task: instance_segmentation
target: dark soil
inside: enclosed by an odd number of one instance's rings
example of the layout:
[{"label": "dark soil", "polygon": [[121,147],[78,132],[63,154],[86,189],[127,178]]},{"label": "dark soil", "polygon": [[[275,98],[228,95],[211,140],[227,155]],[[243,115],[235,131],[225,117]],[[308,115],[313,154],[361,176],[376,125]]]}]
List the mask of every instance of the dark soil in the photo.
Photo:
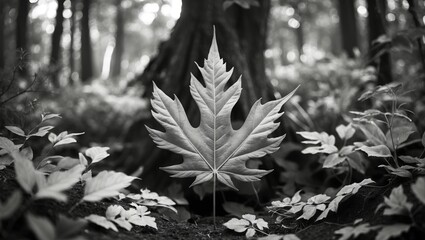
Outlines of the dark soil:
[{"label": "dark soil", "polygon": [[[339,205],[338,214],[331,214],[326,220],[315,223],[311,221],[302,221],[293,229],[286,229],[275,223],[275,217],[266,212],[257,213],[257,216],[262,218],[269,223],[268,233],[277,234],[295,233],[303,240],[336,239],[334,232],[360,218],[372,225],[389,223],[395,219],[383,218],[381,211],[375,214],[375,210],[378,204],[382,202],[383,196],[388,195],[393,187],[403,184],[406,193],[415,207],[420,205],[409,191],[411,181],[395,180],[383,187],[364,187],[355,195]],[[81,234],[88,239],[104,240],[163,239],[245,239],[244,235],[226,229],[222,224],[230,219],[230,215],[217,217],[217,228],[214,230],[213,217],[195,217],[186,222],[178,222],[160,213],[153,213],[158,226],[158,230],[151,228],[134,226],[130,232],[121,228],[119,233],[90,224]],[[47,216],[53,220],[61,213],[72,218],[81,218],[93,214],[104,215],[106,208],[112,204],[119,204],[128,208],[128,204],[112,199],[96,203],[83,203],[79,205],[70,213],[69,209],[83,196],[83,185],[77,185],[68,192],[68,203],[62,204],[55,201],[45,200],[28,203],[29,195],[24,205],[28,205],[28,210],[37,215]],[[3,239],[35,239],[18,213],[3,225],[9,231]],[[19,187],[14,178],[14,172],[11,167],[0,171],[0,199],[3,203],[14,190]],[[424,232],[412,231],[399,239],[425,239]],[[415,214],[415,218],[418,223],[425,223],[425,213],[422,209]],[[362,235],[360,239],[374,239],[375,234]],[[12,228],[7,224],[12,221],[16,222]]]}]

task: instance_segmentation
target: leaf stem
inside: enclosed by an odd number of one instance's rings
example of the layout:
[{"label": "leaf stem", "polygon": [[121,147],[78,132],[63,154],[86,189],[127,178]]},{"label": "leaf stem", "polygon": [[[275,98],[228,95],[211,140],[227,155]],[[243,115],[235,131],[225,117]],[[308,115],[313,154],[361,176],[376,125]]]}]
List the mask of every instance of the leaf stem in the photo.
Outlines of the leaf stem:
[{"label": "leaf stem", "polygon": [[213,176],[213,218],[214,230],[216,230],[216,174],[214,171]]},{"label": "leaf stem", "polygon": [[259,204],[257,205],[261,205],[261,203],[257,189],[255,187],[253,182],[250,182],[251,185],[255,195],[257,203]]},{"label": "leaf stem", "polygon": [[347,161],[348,168],[348,172],[345,179],[344,180],[344,186],[350,183],[351,183],[352,177],[352,171],[353,173],[352,167],[349,163],[347,159],[346,161]]},{"label": "leaf stem", "polygon": [[389,124],[389,128],[390,136],[394,152],[394,154],[393,159],[395,163],[397,168],[399,168],[400,167],[398,161],[397,150],[397,146],[395,146],[393,134],[392,128],[393,128],[394,119],[395,115],[394,115],[396,111],[395,105],[397,104],[397,97],[393,91],[393,95],[395,99],[395,100],[392,101],[392,110],[391,119]]},{"label": "leaf stem", "polygon": [[267,236],[269,236],[269,234],[263,231],[258,228],[253,226],[254,230],[259,232]]},{"label": "leaf stem", "polygon": [[81,200],[79,201],[75,204],[69,209],[68,213],[70,213],[84,201]]},{"label": "leaf stem", "polygon": [[420,155],[419,158],[423,158],[421,157],[423,156],[425,152],[425,148]]},{"label": "leaf stem", "polygon": [[392,164],[388,161],[386,157],[383,158],[388,165],[388,166],[392,166]]}]

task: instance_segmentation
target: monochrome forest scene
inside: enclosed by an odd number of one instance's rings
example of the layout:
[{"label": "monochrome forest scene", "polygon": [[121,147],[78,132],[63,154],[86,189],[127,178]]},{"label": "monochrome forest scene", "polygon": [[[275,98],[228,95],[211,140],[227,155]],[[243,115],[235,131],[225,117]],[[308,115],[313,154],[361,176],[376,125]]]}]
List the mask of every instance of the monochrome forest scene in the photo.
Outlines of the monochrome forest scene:
[{"label": "monochrome forest scene", "polygon": [[282,240],[425,240],[425,0],[0,0],[0,240],[102,240],[177,239],[182,240],[237,239]]}]

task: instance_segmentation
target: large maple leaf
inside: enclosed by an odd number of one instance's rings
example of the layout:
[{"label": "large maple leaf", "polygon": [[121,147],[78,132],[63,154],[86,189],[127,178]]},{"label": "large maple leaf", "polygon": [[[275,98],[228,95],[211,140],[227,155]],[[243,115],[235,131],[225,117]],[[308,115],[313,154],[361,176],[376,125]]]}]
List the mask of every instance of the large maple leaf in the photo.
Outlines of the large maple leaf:
[{"label": "large maple leaf", "polygon": [[246,161],[251,158],[258,158],[277,150],[285,135],[271,138],[267,137],[281,124],[274,122],[284,114],[280,110],[285,102],[292,96],[295,90],[283,98],[262,104],[260,99],[255,102],[251,109],[243,126],[237,130],[233,130],[231,122],[231,111],[238,100],[242,91],[240,78],[232,85],[226,89],[227,84],[234,70],[226,71],[226,65],[220,57],[214,32],[212,43],[203,67],[198,67],[205,82],[205,86],[191,74],[190,91],[200,110],[201,118],[199,127],[193,127],[190,123],[183,107],[176,96],[173,100],[154,84],[153,99],[151,99],[153,117],[165,128],[164,132],[147,127],[150,135],[159,148],[166,149],[182,155],[184,160],[181,164],[160,168],[179,178],[196,177],[191,186],[213,180],[215,185],[216,180],[236,190],[231,178],[243,181],[257,181],[272,170],[251,169],[246,167]]}]

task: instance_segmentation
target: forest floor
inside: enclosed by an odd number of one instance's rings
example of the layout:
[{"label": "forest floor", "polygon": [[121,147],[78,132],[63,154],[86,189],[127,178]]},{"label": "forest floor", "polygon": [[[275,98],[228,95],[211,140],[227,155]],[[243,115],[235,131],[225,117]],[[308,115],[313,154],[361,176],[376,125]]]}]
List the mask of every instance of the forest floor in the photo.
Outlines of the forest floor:
[{"label": "forest floor", "polygon": [[[332,214],[326,219],[316,223],[311,221],[297,221],[298,225],[292,229],[283,228],[281,224],[275,223],[275,217],[266,212],[257,213],[257,217],[261,217],[270,224],[266,232],[272,234],[283,234],[294,233],[302,240],[336,239],[334,232],[343,227],[351,225],[356,219],[360,219],[373,225],[390,223],[391,219],[383,218],[381,214],[375,214],[376,207],[382,202],[384,195],[388,195],[393,187],[403,184],[405,189],[409,189],[409,181],[401,182],[397,180],[383,187],[362,187],[359,192],[340,204],[337,214]],[[148,227],[142,227],[134,226],[130,232],[122,229],[118,232],[104,229],[93,224],[89,224],[82,234],[86,239],[106,240],[161,239],[186,239],[190,240],[213,239],[246,239],[244,234],[234,232],[225,228],[222,224],[231,219],[230,215],[217,217],[217,227],[214,228],[212,217],[201,217],[184,222],[178,222],[158,213],[153,213],[159,230]],[[37,215],[41,215],[54,218],[59,212],[71,218],[83,218],[91,214],[104,215],[107,207],[112,204],[118,204],[128,208],[124,202],[112,199],[94,203],[82,203],[71,212],[68,210],[83,197],[83,186],[78,184],[66,193],[69,197],[67,204],[62,204],[55,201],[35,201],[30,204],[28,210]],[[9,167],[0,172],[0,199],[3,203],[14,190],[19,187],[15,179],[13,169]],[[34,237],[25,226],[22,216],[17,221],[9,235],[2,236],[6,239],[34,239]],[[412,232],[407,235],[403,234],[401,239],[425,239],[421,233]],[[425,211],[423,210],[415,216],[420,222],[425,222]],[[374,239],[375,234],[366,234],[359,239]],[[257,232],[256,237],[265,236]]]}]

